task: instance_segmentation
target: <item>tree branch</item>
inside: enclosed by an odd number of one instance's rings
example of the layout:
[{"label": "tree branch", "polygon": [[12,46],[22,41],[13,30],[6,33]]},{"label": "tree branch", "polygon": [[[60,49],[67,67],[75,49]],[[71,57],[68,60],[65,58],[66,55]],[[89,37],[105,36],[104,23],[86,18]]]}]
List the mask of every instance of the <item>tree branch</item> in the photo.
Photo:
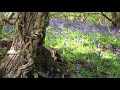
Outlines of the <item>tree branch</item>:
[{"label": "tree branch", "polygon": [[107,19],[115,26],[116,25],[114,21],[105,14],[102,12],[101,11],[102,16],[103,16]]},{"label": "tree branch", "polygon": [[102,12],[101,11],[102,16],[103,16],[111,22],[112,22],[114,21],[107,16],[107,15]]},{"label": "tree branch", "polygon": [[15,13],[13,12],[11,12],[6,19],[8,22],[11,18],[12,20],[12,16],[13,17]]}]

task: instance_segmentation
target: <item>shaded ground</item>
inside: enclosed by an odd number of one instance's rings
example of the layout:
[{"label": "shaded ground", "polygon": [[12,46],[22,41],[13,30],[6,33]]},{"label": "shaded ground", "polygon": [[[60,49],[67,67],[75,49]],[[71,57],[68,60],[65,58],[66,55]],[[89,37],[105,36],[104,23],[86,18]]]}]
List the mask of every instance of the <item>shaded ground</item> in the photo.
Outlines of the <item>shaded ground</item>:
[{"label": "shaded ground", "polygon": [[[94,65],[88,62],[86,61],[88,60],[77,60],[77,62],[73,61],[69,62],[73,64],[74,64],[76,70],[75,72],[78,73],[79,73],[79,71],[77,72],[76,71],[81,69],[83,69],[91,73],[95,73],[94,76],[94,77],[99,78],[97,77],[101,77],[108,78],[106,77],[110,74],[106,72],[110,70],[108,70],[107,71],[107,67],[109,69],[111,66],[112,68],[112,65],[108,65],[108,66],[106,64],[106,70],[105,72],[100,72],[97,67],[97,66]],[[0,41],[0,52],[4,54],[0,56],[0,59],[2,59],[6,53],[5,52],[10,49],[12,41]],[[101,51],[109,51],[113,53],[118,55],[119,57],[120,53],[120,48],[118,47],[114,47],[111,45],[105,46],[102,45],[98,47],[102,49]],[[56,57],[54,57],[54,61],[55,60],[58,62],[63,62],[63,60],[60,56],[60,53],[54,49],[52,48],[47,48],[49,52],[53,55],[53,51]],[[78,56],[83,56],[88,57],[88,55],[85,55],[78,53],[77,57]],[[93,53],[89,53],[91,54],[89,56],[95,55]],[[107,63],[108,60],[104,61],[104,58],[103,61],[105,63]],[[73,77],[76,77],[74,74]]]},{"label": "shaded ground", "polygon": [[6,54],[7,50],[9,50],[11,46],[12,42],[13,41],[0,41],[0,62],[2,58],[3,59]]},{"label": "shaded ground", "polygon": [[[65,41],[65,37],[67,34],[65,30],[67,30],[66,29],[62,27],[60,29],[59,23],[62,23],[64,27],[68,27],[75,32],[80,30],[82,31],[82,35],[87,34],[88,34],[89,38],[91,33],[99,32],[101,36],[98,38],[96,38],[98,36],[93,36],[92,40],[95,38],[98,40],[101,40],[100,39],[104,42],[108,42],[107,43],[106,45],[101,44],[101,42],[98,43],[100,43],[95,49],[95,50],[99,48],[99,49],[101,49],[94,53],[90,52],[91,53],[79,53],[77,52],[76,54],[71,52],[77,50],[78,47],[76,46],[69,50],[70,49],[67,47],[62,49],[61,51],[66,51],[65,52],[66,53],[72,53],[68,56],[74,59],[72,60],[74,61],[70,61],[66,58],[67,63],[74,65],[69,67],[69,68],[71,72],[74,72],[78,74],[78,77],[84,78],[85,77],[89,78],[90,77],[94,77],[98,78],[98,77],[102,78],[113,77],[120,77],[119,69],[120,57],[120,50],[119,43],[111,43],[115,40],[110,40],[110,42],[108,37],[104,37],[103,32],[107,30],[108,27],[104,26],[102,26],[95,24],[95,26],[93,29],[93,24],[85,23],[84,22],[82,23],[75,21],[74,22],[69,24],[67,21],[66,24],[63,20],[63,22],[53,20],[52,25],[50,31],[49,29],[50,35],[46,35],[49,36],[49,39],[53,36],[55,38],[59,38],[57,37],[61,36],[60,38],[61,40],[62,34],[64,38]],[[2,41],[1,43],[0,41],[0,47],[2,50],[2,51],[0,50],[0,52],[4,53],[4,54],[0,56],[0,57],[5,55],[4,50],[10,48],[11,42],[6,41]],[[108,55],[114,54],[118,56],[114,58],[111,57],[107,58],[103,58],[101,54],[101,52],[105,52],[107,51],[111,53],[111,54]],[[113,32],[119,29],[116,29],[112,31],[112,27],[106,36],[107,35],[111,37],[112,37],[111,35],[117,36],[116,37],[119,42],[119,31],[117,32]],[[48,40],[48,42],[51,42],[51,46],[59,46],[58,43],[60,43],[58,39],[54,39],[50,40],[52,41]],[[54,51],[58,58],[57,57],[57,61],[63,62],[62,61],[64,60],[59,59],[59,52],[53,49],[49,49],[48,47],[48,51],[50,52]],[[71,39],[75,40],[75,38],[73,34],[73,32],[68,32],[68,38]],[[86,43],[88,44],[83,44],[83,46],[88,46],[93,44],[90,43]],[[64,45],[66,45],[67,42],[72,42],[66,40],[63,46],[60,47],[64,47]],[[78,42],[82,43],[83,42],[79,40],[79,38],[78,37]],[[103,37],[105,39],[105,41],[100,38]],[[55,29],[55,32],[53,31],[54,32],[51,31]],[[97,42],[97,41],[94,41],[94,43]],[[56,57],[53,58],[56,60]],[[74,74],[73,77],[76,77]],[[64,50],[68,49],[67,51]],[[66,56],[68,55],[66,54],[65,54]],[[72,57],[74,56],[75,58]],[[83,38],[82,36],[81,38]],[[118,46],[115,46],[116,45]]]},{"label": "shaded ground", "polygon": [[102,45],[98,47],[102,49],[102,51],[109,51],[115,54],[120,55],[120,47],[116,47],[111,44],[110,44],[106,46]]},{"label": "shaded ground", "polygon": [[0,48],[5,49],[10,49],[12,42],[13,41],[0,41]]},{"label": "shaded ground", "polygon": [[[47,60],[48,60],[47,56],[52,56],[52,57],[51,60],[48,61],[49,62],[45,64],[47,65],[46,68],[47,66],[46,70],[50,71],[49,72],[47,77],[50,78],[48,77],[53,77],[57,78],[56,75],[59,75],[57,73],[63,74],[59,77],[65,78],[69,78],[73,76],[69,74],[73,74],[70,72],[66,71],[68,67],[67,63],[65,62],[64,61],[64,60],[61,56],[59,52],[52,48],[44,47],[45,52],[46,50],[45,54],[47,54],[46,59]],[[0,60],[3,59],[6,54],[6,53],[10,48],[12,44],[12,41],[1,41],[0,44],[0,53],[3,55],[0,55]],[[52,59],[54,63],[55,62],[58,62],[58,65],[57,63],[51,64],[53,62],[51,61]],[[52,67],[56,67],[55,66],[57,65],[57,69]],[[62,71],[62,72],[59,71],[63,70]]]}]

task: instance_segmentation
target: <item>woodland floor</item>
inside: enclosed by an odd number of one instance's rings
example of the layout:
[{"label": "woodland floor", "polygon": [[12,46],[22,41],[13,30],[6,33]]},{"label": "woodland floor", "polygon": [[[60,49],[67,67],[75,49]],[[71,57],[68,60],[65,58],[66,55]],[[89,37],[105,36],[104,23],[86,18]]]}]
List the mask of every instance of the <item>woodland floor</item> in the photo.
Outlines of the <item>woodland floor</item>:
[{"label": "woodland floor", "polygon": [[[108,73],[104,72],[100,72],[98,75],[97,67],[93,65],[92,65],[89,63],[85,61],[77,61],[76,62],[74,61],[69,63],[72,63],[72,65],[75,65],[73,66],[77,68],[72,70],[74,71],[72,72],[80,73],[80,72],[76,70],[81,68],[88,72],[95,73],[97,74],[93,76],[95,77],[98,78],[104,77],[102,78],[107,78],[108,77]],[[8,50],[9,50],[12,43],[12,41],[0,41],[0,59],[4,59],[3,58],[5,55],[7,51]],[[100,49],[101,47],[102,51],[109,51],[113,52],[113,53],[118,55],[119,57],[120,55],[120,48],[118,47],[114,47],[114,49],[118,49],[113,51],[111,50],[113,49],[108,49],[107,46],[101,46]],[[106,68],[110,67],[109,64]],[[82,78],[82,76],[78,77],[81,78]],[[75,76],[73,77],[77,77],[79,76]],[[72,66],[71,70],[73,68]],[[57,53],[59,53],[58,51]],[[106,63],[105,61],[104,63]]]},{"label": "woodland floor", "polygon": [[[64,60],[68,65],[68,69],[70,72],[74,72],[76,74],[72,77],[79,78],[120,78],[120,33],[116,33],[116,29],[117,30],[119,29],[109,27],[104,25],[100,25],[95,23],[87,22],[82,22],[76,21],[74,20],[69,22],[69,20],[52,19],[50,22],[50,26],[47,28],[47,32],[45,40],[45,45],[46,47],[55,49],[62,57]],[[0,60],[4,57],[7,51],[10,47],[11,45],[11,41],[7,40],[3,40],[1,41],[0,42]],[[7,33],[6,37],[8,37],[9,38]]]}]

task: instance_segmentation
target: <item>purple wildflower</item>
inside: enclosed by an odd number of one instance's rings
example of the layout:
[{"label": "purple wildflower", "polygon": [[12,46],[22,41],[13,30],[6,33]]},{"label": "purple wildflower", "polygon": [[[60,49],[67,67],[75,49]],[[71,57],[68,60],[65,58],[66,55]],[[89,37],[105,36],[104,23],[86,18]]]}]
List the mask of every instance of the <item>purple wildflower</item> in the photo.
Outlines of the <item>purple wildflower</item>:
[{"label": "purple wildflower", "polygon": [[97,51],[98,56],[101,56],[101,51]]},{"label": "purple wildflower", "polygon": [[64,42],[64,46],[66,46],[67,45],[65,41]]},{"label": "purple wildflower", "polygon": [[111,49],[113,48],[112,44],[108,44],[108,48]]},{"label": "purple wildflower", "polygon": [[118,34],[117,36],[116,34],[115,37],[118,41],[119,37]]},{"label": "purple wildflower", "polygon": [[80,69],[80,65],[78,64],[77,63],[76,69]]},{"label": "purple wildflower", "polygon": [[96,38],[93,40],[96,45],[98,45],[98,40]]},{"label": "purple wildflower", "polygon": [[84,64],[85,67],[90,67],[90,65],[88,64]]},{"label": "purple wildflower", "polygon": [[4,31],[9,32],[10,32],[12,28],[12,26],[8,24],[6,26],[6,30]]},{"label": "purple wildflower", "polygon": [[69,35],[66,37],[69,39],[72,37]]}]

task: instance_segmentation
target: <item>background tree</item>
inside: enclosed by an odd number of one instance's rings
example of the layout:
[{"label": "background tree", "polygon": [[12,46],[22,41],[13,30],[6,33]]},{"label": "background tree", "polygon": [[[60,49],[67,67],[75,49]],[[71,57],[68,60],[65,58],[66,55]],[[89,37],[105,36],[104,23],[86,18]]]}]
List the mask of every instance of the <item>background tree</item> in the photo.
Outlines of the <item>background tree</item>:
[{"label": "background tree", "polygon": [[120,27],[120,13],[118,12],[111,12],[111,17],[108,17],[105,13],[101,12],[102,16],[103,16],[108,20],[111,22],[112,26],[116,27]]},{"label": "background tree", "polygon": [[[49,78],[53,77],[55,78],[64,77],[62,78],[68,77],[81,78],[102,77],[106,78],[113,77],[120,77],[120,72],[118,72],[120,67],[119,63],[120,55],[120,35],[120,31],[118,27],[111,27],[111,22],[103,16],[102,17],[101,12],[61,12],[63,13],[57,12],[50,12],[48,16],[48,12],[1,12],[1,21],[0,25],[2,29],[0,31],[0,77],[19,78],[26,78],[31,77],[35,78],[42,77]],[[115,12],[112,17],[111,12],[104,12],[104,14],[111,19],[119,16],[119,12]],[[50,17],[49,19],[48,21],[48,17]],[[11,46],[12,43],[12,48]]]},{"label": "background tree", "polygon": [[[6,78],[26,78],[31,77],[35,78],[42,77],[48,78],[49,77],[64,77],[65,74],[67,69],[64,68],[67,68],[66,64],[64,64],[60,57],[60,55],[54,50],[44,47],[44,41],[46,33],[46,28],[48,25],[49,21],[48,12],[18,12],[14,13],[12,12],[7,19],[4,19],[5,22],[11,24],[11,25],[15,23],[16,27],[17,34],[12,43],[12,45],[10,49],[7,53],[0,66],[0,73],[1,77]],[[16,20],[12,23],[9,22],[9,21],[14,15],[15,13],[16,17]]]}]

